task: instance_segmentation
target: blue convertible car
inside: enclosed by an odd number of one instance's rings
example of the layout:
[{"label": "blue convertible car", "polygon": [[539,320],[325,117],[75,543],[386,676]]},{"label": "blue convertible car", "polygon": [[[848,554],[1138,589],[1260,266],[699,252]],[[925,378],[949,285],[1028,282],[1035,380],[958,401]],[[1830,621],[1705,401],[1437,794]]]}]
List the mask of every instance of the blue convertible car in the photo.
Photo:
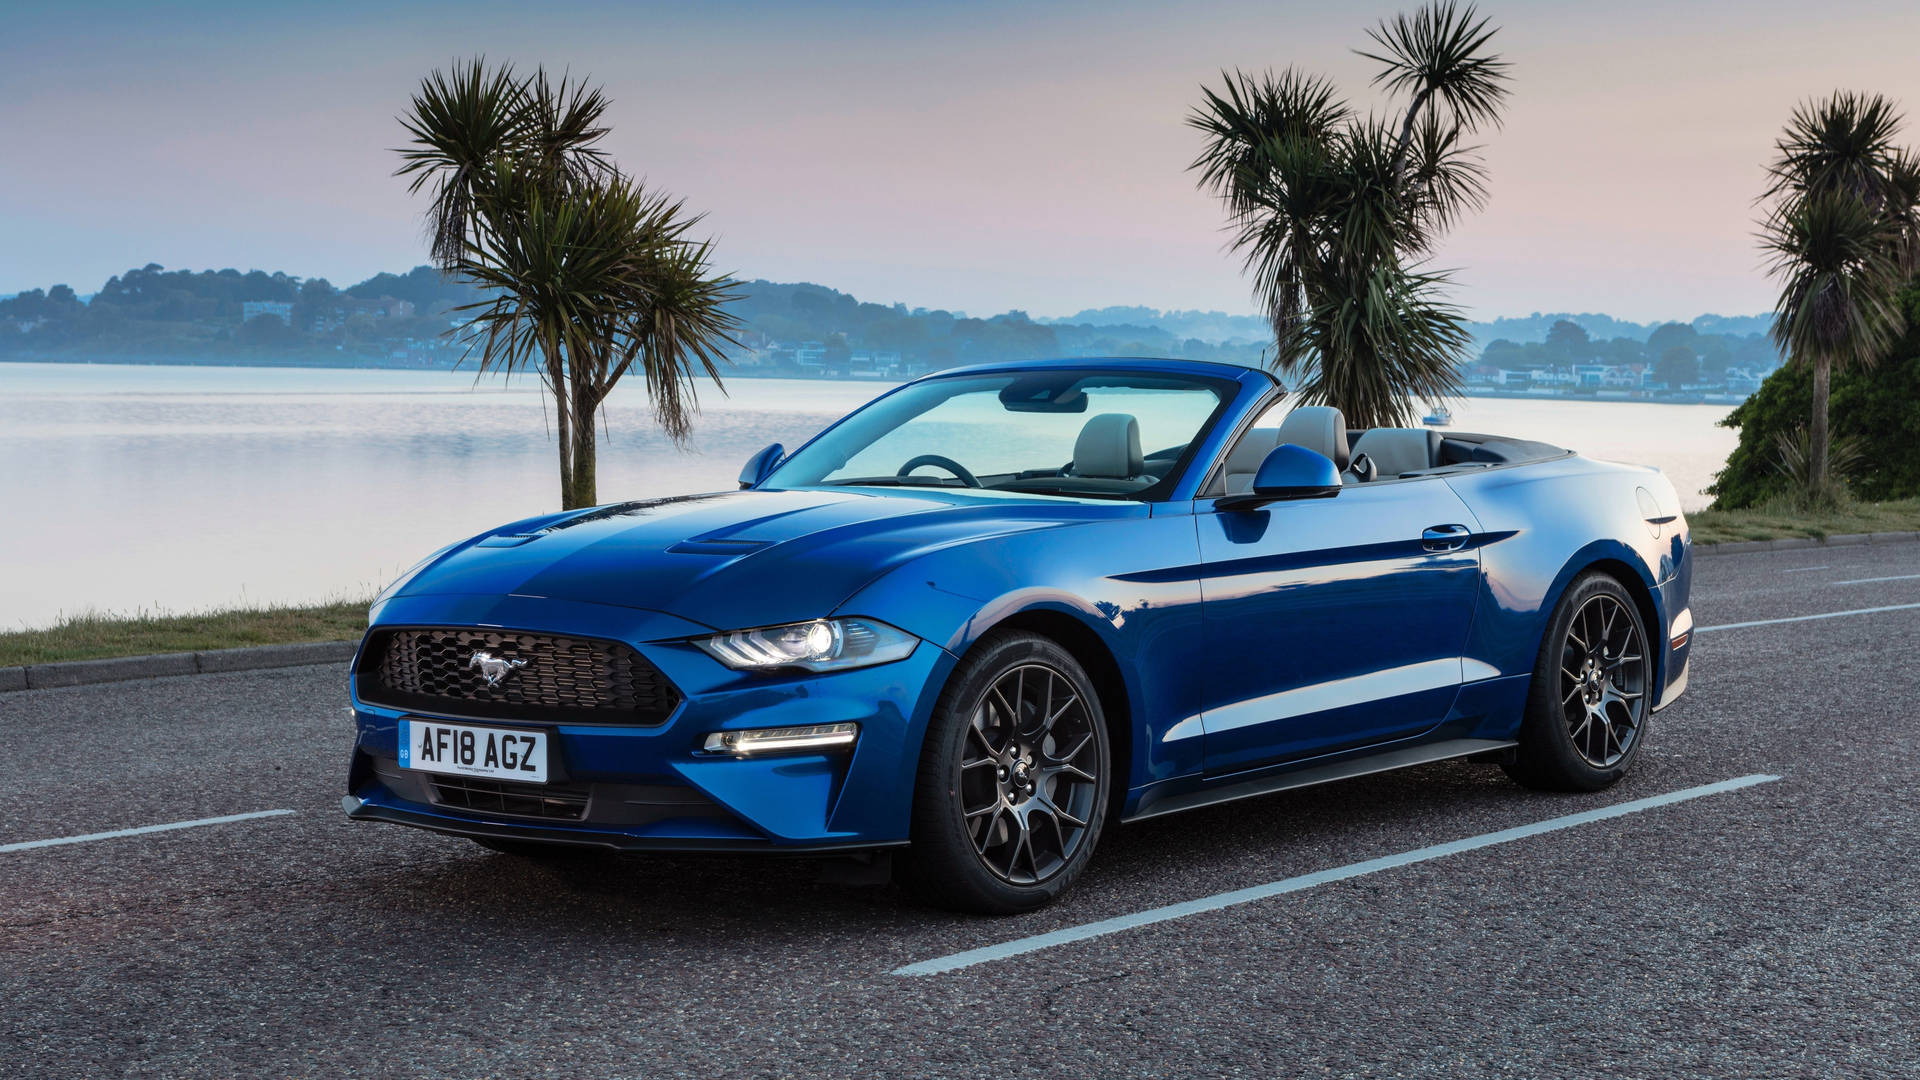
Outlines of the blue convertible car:
[{"label": "blue convertible car", "polygon": [[358,731],[345,805],[350,817],[440,830],[523,855],[574,849],[829,852],[894,849],[893,873],[935,902],[989,913],[1028,909],[1057,896],[1080,872],[1109,824],[1444,758],[1497,763],[1527,787],[1593,791],[1622,777],[1643,745],[1650,716],[1685,688],[1690,631],[1688,534],[1674,488],[1655,470],[1593,461],[1538,442],[1418,429],[1349,429],[1335,408],[1293,405],[1268,373],[1234,366],[1164,360],[1084,360],[977,367],[940,373],[893,389],[789,454],[771,446],[748,462],[738,491],[610,505],[515,522],[436,553],[379,597],[351,676]]}]

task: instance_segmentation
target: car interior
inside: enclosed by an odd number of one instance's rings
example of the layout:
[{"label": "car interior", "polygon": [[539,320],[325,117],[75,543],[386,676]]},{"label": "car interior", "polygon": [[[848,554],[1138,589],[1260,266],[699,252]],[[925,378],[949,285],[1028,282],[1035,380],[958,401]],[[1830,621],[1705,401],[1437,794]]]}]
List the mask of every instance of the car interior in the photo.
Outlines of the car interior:
[{"label": "car interior", "polygon": [[1186,444],[1144,453],[1137,418],[1127,413],[1103,413],[1087,419],[1075,441],[1073,459],[1059,468],[1026,470],[1012,475],[979,475],[980,485],[986,488],[1097,497],[1132,497],[1165,479],[1186,449]]},{"label": "car interior", "polygon": [[1248,430],[1230,452],[1210,493],[1231,495],[1249,493],[1261,461],[1282,442],[1297,445],[1328,457],[1341,472],[1343,484],[1351,485],[1447,474],[1564,456],[1566,450],[1543,443],[1470,433],[1446,433],[1426,428],[1349,429],[1340,410],[1329,406],[1300,406],[1290,411],[1278,426],[1257,426]]},{"label": "car interior", "polygon": [[[1260,464],[1277,445],[1292,443],[1328,457],[1341,472],[1342,483],[1352,485],[1435,476],[1562,456],[1568,451],[1543,443],[1470,433],[1446,433],[1426,428],[1348,428],[1341,410],[1328,406],[1300,406],[1290,410],[1278,426],[1256,426],[1244,432],[1207,494],[1229,495],[1249,493]],[[1060,468],[1030,470],[1011,475],[979,476],[979,486],[1007,490],[1039,491],[1064,495],[1124,497],[1142,492],[1160,482],[1184,454],[1185,444],[1143,453],[1137,418],[1127,413],[1102,413],[1087,420],[1076,439],[1073,460]]]}]

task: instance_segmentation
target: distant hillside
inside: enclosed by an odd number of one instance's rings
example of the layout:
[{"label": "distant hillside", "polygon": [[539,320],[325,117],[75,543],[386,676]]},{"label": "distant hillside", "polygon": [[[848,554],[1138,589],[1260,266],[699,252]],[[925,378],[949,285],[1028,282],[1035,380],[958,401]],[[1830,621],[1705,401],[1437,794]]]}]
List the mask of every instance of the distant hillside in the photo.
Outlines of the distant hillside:
[{"label": "distant hillside", "polygon": [[1160,329],[1180,338],[1191,338],[1217,343],[1234,341],[1264,343],[1271,333],[1267,321],[1257,316],[1233,315],[1218,311],[1174,310],[1163,311],[1141,306],[1111,306],[1098,309],[1087,309],[1068,317],[1042,318],[1036,321],[1050,325],[1127,326]]},{"label": "distant hillside", "polygon": [[[1536,313],[1523,317],[1503,317],[1490,322],[1471,322],[1467,327],[1480,348],[1500,338],[1520,344],[1545,342],[1554,323],[1565,321],[1578,325],[1595,340],[1625,338],[1644,343],[1665,323],[1634,323],[1595,313]],[[1726,316],[1709,314],[1699,316],[1688,323],[1698,334],[1740,337],[1768,333],[1772,324],[1772,315]]]},{"label": "distant hillside", "polygon": [[[423,265],[402,274],[382,273],[346,288],[281,272],[170,270],[152,263],[113,277],[89,298],[62,284],[0,299],[0,359],[411,367],[450,367],[465,353],[447,333],[465,320],[459,306],[480,299],[472,288]],[[732,357],[738,369],[769,374],[909,374],[961,364],[1047,356],[1150,355],[1256,365],[1265,362],[1271,333],[1263,318],[1221,312],[1114,306],[1038,320],[1018,309],[979,319],[957,311],[872,303],[820,284],[753,280],[740,285],[741,346]],[[1676,344],[1686,345],[1704,373],[1769,367],[1777,360],[1763,340],[1768,316],[1701,316],[1689,324],[1641,325],[1598,314],[1537,314],[1468,325],[1476,342],[1462,361],[1503,369],[1554,367],[1604,358],[1608,363],[1651,365]]]},{"label": "distant hillside", "polygon": [[[1271,332],[1265,319],[1255,316],[1193,310],[1160,310],[1143,306],[1112,306],[1083,310],[1071,316],[1035,320],[1050,325],[1129,326],[1162,330],[1178,338],[1193,338],[1212,343],[1236,342],[1265,344]],[[1466,323],[1477,353],[1493,341],[1502,339],[1520,344],[1545,342],[1554,323],[1567,320],[1583,328],[1594,339],[1628,338],[1645,343],[1662,322],[1636,323],[1597,313],[1567,313],[1562,312],[1498,318],[1490,322],[1473,321]],[[1769,331],[1772,315],[1726,316],[1708,314],[1697,317],[1689,324],[1699,334],[1741,336]]]},{"label": "distant hillside", "polygon": [[745,283],[736,310],[747,327],[746,343],[778,366],[788,365],[788,351],[817,345],[823,350],[822,361],[830,368],[864,354],[870,362],[905,370],[936,369],[957,364],[1045,356],[1149,355],[1251,364],[1260,362],[1262,342],[1209,339],[1182,334],[1171,327],[1117,321],[1101,323],[1033,319],[1019,309],[980,319],[954,311],[861,302],[851,295],[821,285],[757,280]]},{"label": "distant hillside", "polygon": [[459,319],[453,309],[476,298],[472,289],[422,266],[403,275],[381,274],[343,290],[322,279],[253,270],[172,271],[152,262],[109,279],[94,296],[82,297],[66,284],[31,290],[0,301],[0,359],[181,363],[444,367],[453,365],[464,351],[445,334]]}]

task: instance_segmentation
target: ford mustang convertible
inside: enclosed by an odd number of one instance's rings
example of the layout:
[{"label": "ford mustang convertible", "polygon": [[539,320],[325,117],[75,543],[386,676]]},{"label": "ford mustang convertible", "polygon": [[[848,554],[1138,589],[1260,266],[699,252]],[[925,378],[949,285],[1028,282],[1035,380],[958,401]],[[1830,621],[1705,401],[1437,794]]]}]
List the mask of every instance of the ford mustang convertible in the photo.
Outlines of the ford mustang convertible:
[{"label": "ford mustang convertible", "polygon": [[1419,429],[1349,429],[1337,409],[1294,404],[1267,372],[1184,360],[1071,360],[944,371],[891,390],[790,453],[772,445],[748,462],[738,491],[623,503],[518,521],[445,548],[402,577],[378,598],[350,677],[357,732],[344,807],[351,818],[429,828],[522,856],[587,850],[889,853],[893,874],[932,902],[988,913],[1027,910],[1058,896],[1085,867],[1105,827],[1244,797],[1451,758],[1498,764],[1526,787],[1589,792],[1619,780],[1644,746],[1651,714],[1677,698],[1688,680],[1690,544],[1674,487],[1655,469],[1599,462],[1539,442]]}]

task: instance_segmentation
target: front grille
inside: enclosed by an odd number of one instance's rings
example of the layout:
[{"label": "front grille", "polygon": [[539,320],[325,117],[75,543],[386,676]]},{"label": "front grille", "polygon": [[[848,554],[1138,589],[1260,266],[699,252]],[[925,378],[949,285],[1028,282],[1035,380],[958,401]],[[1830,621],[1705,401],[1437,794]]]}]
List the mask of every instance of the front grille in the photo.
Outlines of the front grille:
[{"label": "front grille", "polygon": [[555,820],[581,821],[585,816],[590,795],[585,790],[511,783],[457,776],[434,776],[430,782],[433,802],[438,805],[478,812]]},{"label": "front grille", "polygon": [[[359,696],[369,703],[406,710],[467,717],[566,723],[617,723],[649,725],[663,723],[678,705],[681,695],[663,675],[628,645],[606,640],[477,628],[410,628],[373,631],[357,670]],[[513,665],[490,687],[474,657],[482,652]]]}]

